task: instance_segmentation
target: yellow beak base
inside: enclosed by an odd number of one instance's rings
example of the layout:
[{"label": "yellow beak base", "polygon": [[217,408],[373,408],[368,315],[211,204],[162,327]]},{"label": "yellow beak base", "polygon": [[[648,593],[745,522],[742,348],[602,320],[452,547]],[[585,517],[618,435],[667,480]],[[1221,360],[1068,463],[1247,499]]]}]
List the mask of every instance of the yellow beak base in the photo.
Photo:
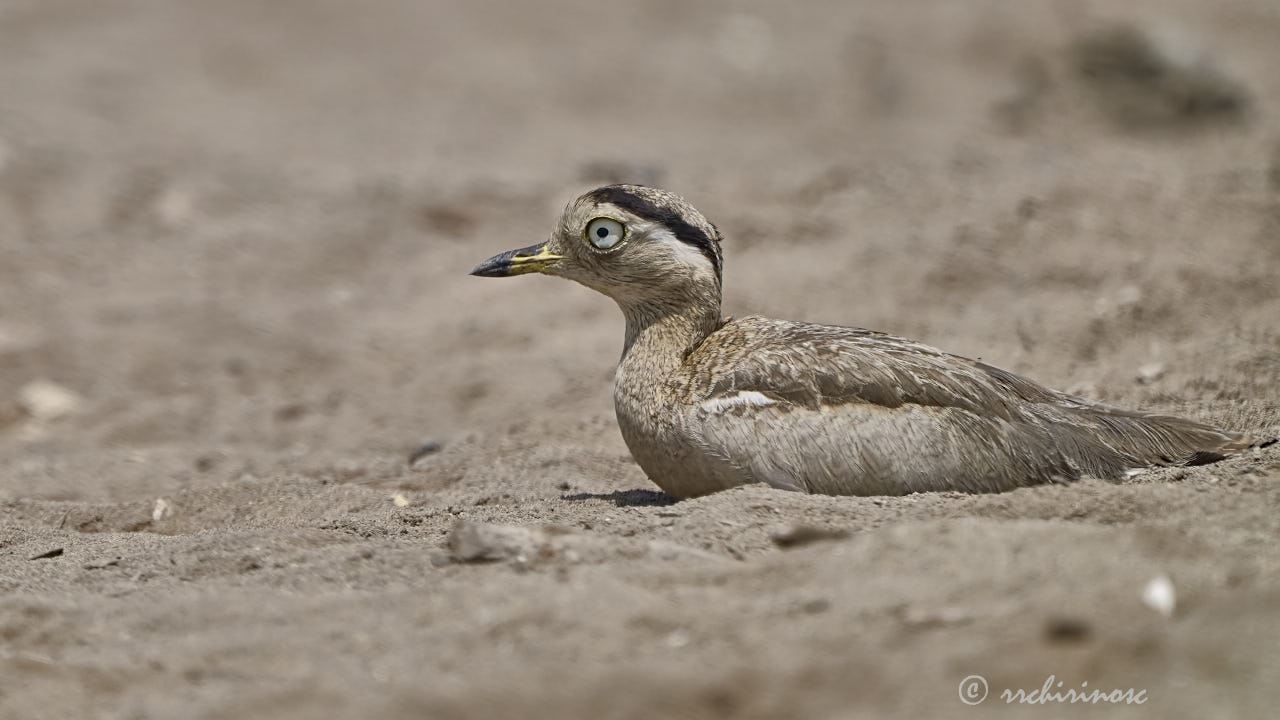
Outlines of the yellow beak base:
[{"label": "yellow beak base", "polygon": [[547,267],[563,259],[563,256],[557,255],[548,251],[545,243],[508,251],[483,261],[471,271],[470,275],[485,277],[505,277],[544,271]]}]

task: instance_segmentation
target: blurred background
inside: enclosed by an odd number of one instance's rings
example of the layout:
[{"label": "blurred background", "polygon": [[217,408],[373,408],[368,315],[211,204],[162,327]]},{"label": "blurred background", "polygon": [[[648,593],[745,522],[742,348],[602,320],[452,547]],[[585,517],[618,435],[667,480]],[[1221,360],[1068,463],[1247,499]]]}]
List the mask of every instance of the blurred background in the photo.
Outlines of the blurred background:
[{"label": "blurred background", "polygon": [[[727,310],[884,329],[980,357],[1098,397],[1175,405],[1209,397],[1218,380],[1188,380],[1218,360],[1222,337],[1246,338],[1241,364],[1274,338],[1280,249],[1279,6],[1268,0],[1135,2],[799,2],[522,3],[108,0],[0,2],[0,411],[1,495],[121,497],[238,474],[275,463],[406,452],[418,443],[522,423],[553,424],[611,413],[609,386],[622,326],[610,303],[570,284],[535,278],[491,283],[466,276],[480,258],[545,238],[563,204],[592,186],[621,180],[666,186],[694,201],[727,234]],[[1250,398],[1249,376],[1230,383]]]},{"label": "blurred background", "polygon": [[[1050,672],[1100,686],[1147,687],[1160,717],[1261,716],[1274,711],[1277,612],[1277,470],[1274,454],[1110,485],[1090,482],[977,497],[824,498],[745,488],[668,506],[631,460],[614,425],[611,386],[623,321],[609,300],[559,279],[468,277],[481,259],[546,238],[565,203],[597,185],[622,181],[661,185],[686,197],[725,233],[725,312],[869,327],[921,340],[1104,402],[1172,412],[1251,431],[1280,430],[1280,11],[1276,0],[801,0],[454,2],[445,0],[0,0],[0,717],[372,717],[375,704],[409,696],[405,717],[475,715],[488,701],[517,715],[641,717],[665,714],[844,717],[852,706],[915,718],[955,713],[957,680],[984,671],[998,687],[1038,688]],[[436,563],[456,518],[575,532],[585,554],[477,566]],[[820,525],[848,538],[790,552],[770,537],[781,526]],[[1155,612],[1139,600],[1143,581],[1171,575],[1178,608]]]}]

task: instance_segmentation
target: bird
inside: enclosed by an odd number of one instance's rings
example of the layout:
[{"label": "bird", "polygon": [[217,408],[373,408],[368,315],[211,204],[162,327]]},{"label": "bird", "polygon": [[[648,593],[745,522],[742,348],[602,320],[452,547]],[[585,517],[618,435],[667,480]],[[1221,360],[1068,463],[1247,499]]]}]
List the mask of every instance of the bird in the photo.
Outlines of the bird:
[{"label": "bird", "polygon": [[1273,441],[1172,416],[1112,407],[1060,392],[1003,369],[883,332],[751,316],[737,319],[722,317],[723,256],[721,232],[684,198],[663,189],[617,183],[592,190],[568,203],[548,241],[498,254],[473,268],[472,276],[501,277],[538,273],[570,279],[614,299],[625,319],[623,351],[616,370],[613,392],[618,428],[632,456],[651,481],[668,495],[686,499],[752,483],[811,494],[872,496],[951,491],[982,493],[1095,477],[1116,482],[1153,466],[1206,464]]}]

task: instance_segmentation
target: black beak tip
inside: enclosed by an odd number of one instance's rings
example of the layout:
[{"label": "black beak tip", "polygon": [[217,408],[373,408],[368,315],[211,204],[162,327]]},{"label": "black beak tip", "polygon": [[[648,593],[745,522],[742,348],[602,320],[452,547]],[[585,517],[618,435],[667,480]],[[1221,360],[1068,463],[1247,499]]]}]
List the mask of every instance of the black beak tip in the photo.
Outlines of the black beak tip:
[{"label": "black beak tip", "polygon": [[473,276],[484,277],[503,277],[508,275],[509,264],[500,256],[497,258],[492,258],[481,263],[471,270],[469,274]]}]

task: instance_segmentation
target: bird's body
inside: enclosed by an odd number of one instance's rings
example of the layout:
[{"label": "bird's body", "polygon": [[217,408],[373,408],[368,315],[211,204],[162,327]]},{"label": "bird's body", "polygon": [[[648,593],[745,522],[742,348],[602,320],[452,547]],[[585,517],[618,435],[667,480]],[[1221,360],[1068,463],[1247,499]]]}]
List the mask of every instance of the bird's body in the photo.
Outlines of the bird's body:
[{"label": "bird's body", "polygon": [[633,344],[621,361],[615,385],[615,406],[623,436],[639,464],[666,492],[678,496],[700,495],[747,482],[764,482],[777,487],[823,494],[886,495],[945,490],[991,492],[1089,475],[1116,480],[1128,471],[1159,464],[1208,462],[1252,444],[1248,438],[1182,419],[1117,410],[1058,393],[1005,371],[893,336],[862,330],[749,317],[727,322],[702,340],[688,356],[657,357],[660,349]]},{"label": "bird's body", "polygon": [[684,200],[664,191],[637,186],[610,186],[590,192],[569,205],[551,241],[494,257],[473,271],[480,275],[508,275],[534,271],[569,277],[615,298],[626,317],[626,339],[614,386],[615,407],[622,435],[638,464],[661,489],[677,497],[697,496],[753,481],[802,492],[845,495],[896,495],[921,491],[991,492],[1088,476],[1117,479],[1134,470],[1156,465],[1206,463],[1262,443],[1252,437],[1179,418],[1111,408],[1054,391],[1011,373],[908,340],[866,330],[749,317],[725,321],[720,314],[721,260],[718,231]]}]

